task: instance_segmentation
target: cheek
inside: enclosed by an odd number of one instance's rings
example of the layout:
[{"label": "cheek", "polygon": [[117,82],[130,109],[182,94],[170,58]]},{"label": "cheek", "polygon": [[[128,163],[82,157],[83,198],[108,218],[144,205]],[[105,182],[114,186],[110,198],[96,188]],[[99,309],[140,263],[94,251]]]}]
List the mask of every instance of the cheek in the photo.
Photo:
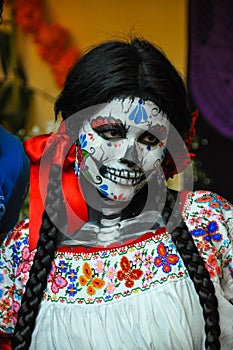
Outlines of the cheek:
[{"label": "cheek", "polygon": [[164,157],[164,155],[165,147],[161,147],[158,145],[159,146],[154,149],[148,150],[146,147],[142,148],[141,149],[141,153],[140,157],[141,159],[142,169],[145,171],[153,170],[157,161],[159,160],[162,161]]},{"label": "cheek", "polygon": [[114,159],[119,159],[125,151],[127,147],[127,146],[123,140],[116,141],[112,142],[109,140],[105,140],[96,133],[92,131],[93,132],[84,132],[84,130],[83,129],[81,134],[80,132],[79,138],[81,146],[81,148],[87,152],[94,158],[99,161],[105,162]]}]

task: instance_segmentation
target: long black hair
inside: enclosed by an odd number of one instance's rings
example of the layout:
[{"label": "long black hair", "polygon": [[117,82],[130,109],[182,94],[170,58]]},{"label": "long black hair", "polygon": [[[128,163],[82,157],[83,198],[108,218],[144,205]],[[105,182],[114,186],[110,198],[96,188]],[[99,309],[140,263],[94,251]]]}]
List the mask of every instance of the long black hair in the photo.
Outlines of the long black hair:
[{"label": "long black hair", "polygon": [[[191,118],[187,102],[187,95],[184,83],[180,75],[162,51],[157,48],[148,41],[137,38],[127,41],[111,41],[103,43],[93,48],[80,58],[68,74],[63,90],[56,100],[55,107],[55,116],[61,113],[63,120],[84,108],[97,104],[109,102],[117,97],[137,97],[155,102],[160,109],[165,112],[173,125],[184,139],[187,135],[190,127]],[[51,168],[48,188],[47,201],[51,206],[45,210],[35,257],[19,313],[13,343],[14,349],[29,349],[31,338],[43,293],[47,283],[47,278],[57,245],[57,237],[59,233],[50,219],[53,215],[57,215],[62,203],[62,196],[60,188],[60,175],[61,169],[55,165]],[[217,301],[213,284],[210,279],[208,272],[184,221],[181,221],[171,233],[173,239],[192,280],[199,297],[205,319],[206,349],[220,349],[220,344],[218,339],[220,334],[218,308]],[[172,191],[168,190],[165,206],[162,215],[166,223],[174,210],[175,197]],[[61,199],[57,201],[51,199],[55,196]]]}]

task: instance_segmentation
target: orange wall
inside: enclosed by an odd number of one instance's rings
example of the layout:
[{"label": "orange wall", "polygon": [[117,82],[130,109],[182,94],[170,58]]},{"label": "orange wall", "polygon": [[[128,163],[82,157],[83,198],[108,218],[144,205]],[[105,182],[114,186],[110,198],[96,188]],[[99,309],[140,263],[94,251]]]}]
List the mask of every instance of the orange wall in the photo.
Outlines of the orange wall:
[{"label": "orange wall", "polygon": [[[70,32],[73,41],[82,51],[93,45],[101,41],[118,37],[123,38],[131,33],[142,36],[151,41],[162,48],[181,73],[185,76],[186,69],[187,37],[187,0],[117,0],[113,1],[109,0],[45,0],[46,12],[47,17],[52,23],[57,22],[63,26]],[[38,57],[35,46],[30,37],[20,34],[19,40],[30,84],[39,91],[35,97],[32,112],[32,116],[29,122],[29,127],[36,124],[44,129],[47,121],[53,119],[53,100],[59,92],[58,88],[55,85],[48,66]],[[51,99],[44,96],[43,91],[50,95]]]}]

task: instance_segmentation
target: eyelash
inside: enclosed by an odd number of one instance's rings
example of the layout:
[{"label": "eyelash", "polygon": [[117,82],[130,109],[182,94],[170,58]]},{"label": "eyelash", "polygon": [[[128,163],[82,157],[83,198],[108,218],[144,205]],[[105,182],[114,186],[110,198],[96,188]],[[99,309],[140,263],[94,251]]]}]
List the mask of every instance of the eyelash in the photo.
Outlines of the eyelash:
[{"label": "eyelash", "polygon": [[[107,128],[103,127],[103,128],[94,129],[94,131],[98,133],[101,137],[107,140],[116,140],[124,138],[126,138],[126,131],[121,129],[120,130],[117,128]],[[107,135],[107,133],[114,133],[118,134],[117,136],[111,135]]]},{"label": "eyelash", "polygon": [[[107,140],[117,140],[126,138],[126,130],[124,130],[116,128],[110,128],[103,127],[96,129],[95,127],[94,131],[98,133],[101,137]],[[145,131],[142,135],[139,136],[138,141],[139,142],[146,145],[152,146],[156,146],[160,141],[161,140],[149,132]],[[115,133],[118,135],[111,135],[111,133]],[[152,140],[149,139],[151,136]],[[110,135],[107,134],[110,133]],[[148,138],[147,140],[145,139]]]}]

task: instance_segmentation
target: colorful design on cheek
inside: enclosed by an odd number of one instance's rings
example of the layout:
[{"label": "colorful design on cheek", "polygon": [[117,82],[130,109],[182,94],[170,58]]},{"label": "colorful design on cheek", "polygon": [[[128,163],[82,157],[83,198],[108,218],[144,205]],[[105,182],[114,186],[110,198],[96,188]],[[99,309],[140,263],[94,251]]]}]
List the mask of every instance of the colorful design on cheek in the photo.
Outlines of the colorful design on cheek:
[{"label": "colorful design on cheek", "polygon": [[111,195],[113,195],[114,200],[119,200],[123,201],[127,199],[124,195],[123,193],[122,193],[118,195],[111,193]]},{"label": "colorful design on cheek", "polygon": [[142,120],[146,121],[148,120],[148,116],[144,106],[143,105],[143,100],[141,99],[139,99],[138,103],[131,113],[129,115],[128,119],[134,121],[135,124],[137,124],[141,123]]},{"label": "colorful design on cheek", "polygon": [[218,242],[222,240],[222,234],[218,231],[219,229],[219,227],[216,221],[210,221],[206,227],[207,228],[203,228],[195,229],[189,232],[195,237],[200,237],[202,236],[205,241],[209,242],[212,240]]},{"label": "colorful design on cheek", "polygon": [[87,172],[88,172],[88,168],[85,164],[84,160],[89,156],[89,153],[85,150],[81,149],[81,147],[79,144],[76,149],[76,159],[74,168],[76,176],[79,177],[80,173],[80,171]]},{"label": "colorful design on cheek", "polygon": [[167,252],[167,248],[162,242],[158,245],[157,249],[158,255],[159,256],[155,257],[154,262],[155,266],[158,267],[163,266],[162,268],[163,272],[168,273],[171,271],[171,265],[175,265],[178,263],[179,259],[179,257],[175,254],[168,254]]},{"label": "colorful design on cheek", "polygon": [[81,149],[85,148],[87,145],[86,134],[81,134],[79,138],[79,142]]},{"label": "colorful design on cheek", "polygon": [[100,192],[104,194],[104,195],[108,197],[109,195],[108,191],[107,193],[108,189],[108,185],[107,184],[103,184],[99,186],[99,188]]},{"label": "colorful design on cheek", "polygon": [[92,133],[88,133],[88,134],[90,141],[94,141],[95,139],[93,134]]},{"label": "colorful design on cheek", "polygon": [[226,210],[230,210],[230,206],[228,205],[226,200],[222,197],[219,195],[212,194],[210,195],[204,195],[201,197],[196,199],[195,202],[198,203],[208,203],[210,207],[215,208],[220,208]]}]

